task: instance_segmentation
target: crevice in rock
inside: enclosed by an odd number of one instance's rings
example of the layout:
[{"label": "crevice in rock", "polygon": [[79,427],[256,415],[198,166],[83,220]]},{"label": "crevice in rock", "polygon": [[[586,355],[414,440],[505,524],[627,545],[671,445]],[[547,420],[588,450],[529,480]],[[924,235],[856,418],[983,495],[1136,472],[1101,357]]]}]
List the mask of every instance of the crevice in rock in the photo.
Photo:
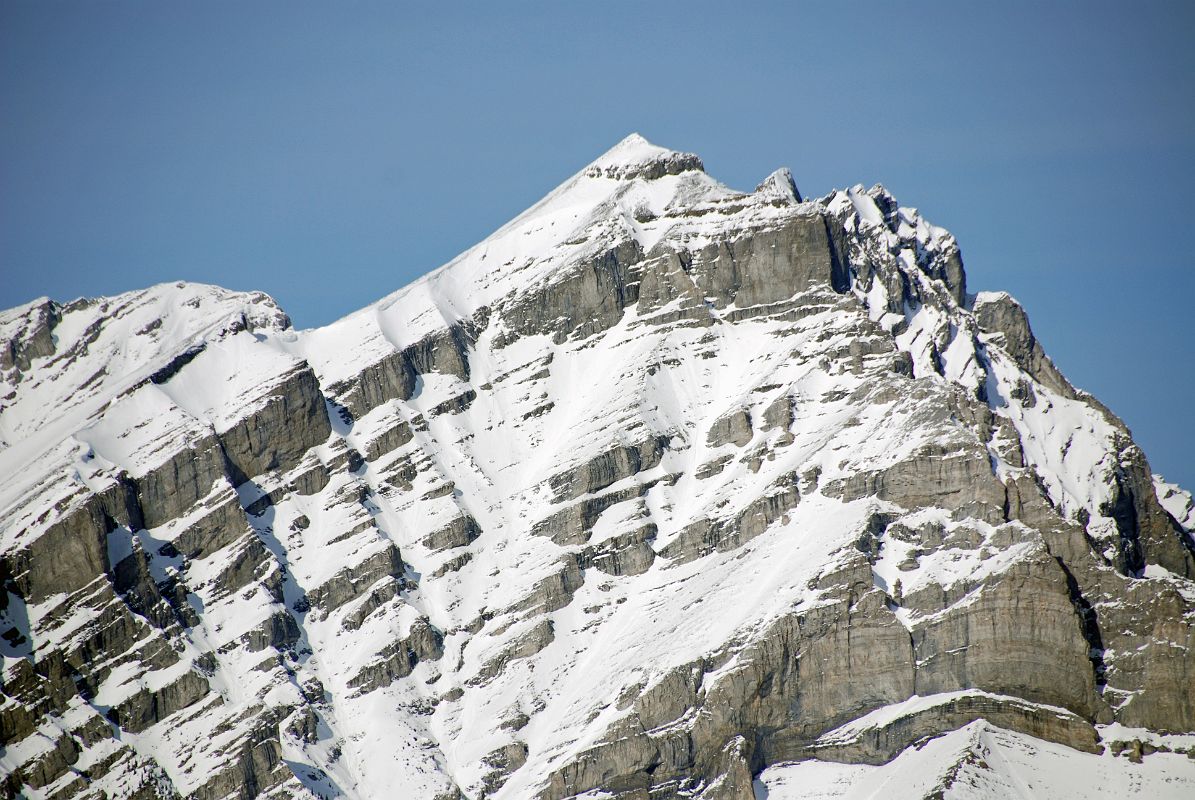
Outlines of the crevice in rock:
[{"label": "crevice in rock", "polygon": [[1118,471],[1115,487],[1116,494],[1100,508],[1101,513],[1111,517],[1114,521],[1119,534],[1118,551],[1120,566],[1123,572],[1130,577],[1140,577],[1143,573],[1146,563],[1139,536],[1139,523],[1136,500],[1132,488]]},{"label": "crevice in rock", "polygon": [[1097,690],[1102,693],[1107,683],[1106,674],[1106,665],[1103,657],[1105,648],[1100,630],[1097,611],[1083,594],[1074,575],[1061,557],[1055,556],[1055,560],[1065,576],[1069,596],[1079,618],[1082,634],[1089,647],[1089,658],[1091,662]]}]

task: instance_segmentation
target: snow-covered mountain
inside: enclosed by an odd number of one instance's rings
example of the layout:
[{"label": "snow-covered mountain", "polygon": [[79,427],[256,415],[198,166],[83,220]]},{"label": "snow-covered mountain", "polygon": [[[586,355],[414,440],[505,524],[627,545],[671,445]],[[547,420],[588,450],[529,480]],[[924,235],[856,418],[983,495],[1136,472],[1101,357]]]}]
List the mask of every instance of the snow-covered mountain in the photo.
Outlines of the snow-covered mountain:
[{"label": "snow-covered mountain", "polygon": [[269,297],[186,283],[62,305],[46,299],[0,313],[0,650],[3,654],[0,771],[8,795],[38,798],[692,798],[1114,796],[1195,797],[1195,513],[1190,494],[1155,477],[1125,426],[1095,399],[1070,385],[1042,351],[1020,306],[1005,293],[969,294],[956,241],[876,185],[805,201],[785,169],[745,194],[707,177],[699,159],[630,136],[482,243],[406,288],[325,328],[297,331]]}]

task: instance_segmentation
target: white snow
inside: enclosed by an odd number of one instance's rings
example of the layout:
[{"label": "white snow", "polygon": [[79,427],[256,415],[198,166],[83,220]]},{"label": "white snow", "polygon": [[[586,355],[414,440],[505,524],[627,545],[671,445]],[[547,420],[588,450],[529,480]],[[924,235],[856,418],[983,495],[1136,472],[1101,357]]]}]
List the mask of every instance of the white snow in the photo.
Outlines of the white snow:
[{"label": "white snow", "polygon": [[1195,761],[1177,753],[1154,753],[1135,765],[1124,755],[1115,758],[1109,750],[1101,755],[1087,753],[994,726],[981,720],[908,749],[883,766],[837,764],[812,760],[768,767],[755,782],[756,800],[868,800],[886,797],[923,797],[940,790],[944,800],[984,800],[992,798],[1079,800],[1145,797],[1161,800],[1185,800],[1195,794]]}]

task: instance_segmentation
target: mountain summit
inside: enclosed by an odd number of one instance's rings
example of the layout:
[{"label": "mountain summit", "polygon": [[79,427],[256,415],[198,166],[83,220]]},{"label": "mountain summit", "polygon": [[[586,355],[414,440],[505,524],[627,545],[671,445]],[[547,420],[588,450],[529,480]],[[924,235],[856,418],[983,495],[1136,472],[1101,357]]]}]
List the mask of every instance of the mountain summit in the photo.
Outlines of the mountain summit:
[{"label": "mountain summit", "polygon": [[603,177],[627,180],[638,178],[649,180],[690,171],[704,172],[704,165],[695,154],[672,151],[652,144],[635,132],[624,139],[588,166],[583,174],[589,177]]},{"label": "mountain summit", "polygon": [[587,798],[736,800],[817,797],[1191,796],[1195,791],[1195,514],[1190,494],[1155,477],[1125,425],[1054,367],[1017,302],[1005,293],[969,293],[956,240],[876,185],[805,200],[786,169],[745,193],[708,177],[698,156],[661,149],[632,134],[477,246],[414,283],[325,328],[299,331],[269,297],[186,283],[64,304],[45,299],[0,313],[0,652],[3,656],[0,779],[8,795],[32,798]]}]

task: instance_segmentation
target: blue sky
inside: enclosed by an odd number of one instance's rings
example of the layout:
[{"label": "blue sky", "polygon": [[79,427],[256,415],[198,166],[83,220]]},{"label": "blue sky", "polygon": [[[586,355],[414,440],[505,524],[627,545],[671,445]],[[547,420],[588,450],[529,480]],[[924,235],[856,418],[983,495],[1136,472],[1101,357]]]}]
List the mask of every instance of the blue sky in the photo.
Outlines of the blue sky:
[{"label": "blue sky", "polygon": [[668,147],[698,152],[715,178],[748,189],[778,166],[789,166],[806,196],[857,183],[880,183],[954,233],[962,245],[971,289],[1008,289],[1024,303],[1046,348],[1073,382],[1101,398],[1131,426],[1156,470],[1195,488],[1195,314],[1195,256],[1189,234],[1195,209],[1195,57],[1189,39],[1195,20],[1192,3],[767,3],[730,11],[727,3],[522,3],[437,6],[392,3],[6,2],[0,5],[0,308],[48,295],[58,299],[112,293],[179,278],[271,292],[302,328],[325,323],[389,293],[476,242],[632,130]]}]

